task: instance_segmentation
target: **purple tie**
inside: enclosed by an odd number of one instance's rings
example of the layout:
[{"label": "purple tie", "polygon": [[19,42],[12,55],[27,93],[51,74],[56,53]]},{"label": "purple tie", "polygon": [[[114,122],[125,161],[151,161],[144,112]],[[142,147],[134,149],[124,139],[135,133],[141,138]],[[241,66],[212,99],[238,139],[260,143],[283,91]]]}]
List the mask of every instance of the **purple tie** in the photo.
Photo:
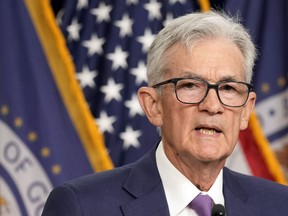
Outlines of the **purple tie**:
[{"label": "purple tie", "polygon": [[190,207],[196,211],[199,216],[211,216],[212,204],[212,200],[208,195],[198,194],[192,201],[190,204]]}]

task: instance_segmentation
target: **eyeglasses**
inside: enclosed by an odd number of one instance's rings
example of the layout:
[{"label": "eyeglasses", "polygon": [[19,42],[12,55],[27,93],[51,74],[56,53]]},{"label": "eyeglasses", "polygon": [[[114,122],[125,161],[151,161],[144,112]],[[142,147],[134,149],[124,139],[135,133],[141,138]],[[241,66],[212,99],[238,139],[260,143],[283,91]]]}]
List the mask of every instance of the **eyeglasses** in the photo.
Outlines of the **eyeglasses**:
[{"label": "eyeglasses", "polygon": [[244,105],[247,101],[249,94],[252,90],[252,85],[248,83],[237,81],[221,81],[215,84],[211,84],[204,80],[195,78],[174,78],[159,83],[152,86],[153,88],[157,88],[161,86],[166,84],[173,83],[175,88],[175,93],[177,98],[181,103],[188,104],[199,104],[204,100],[208,93],[210,89],[214,89],[216,91],[219,101],[224,105],[230,107],[240,107]]}]

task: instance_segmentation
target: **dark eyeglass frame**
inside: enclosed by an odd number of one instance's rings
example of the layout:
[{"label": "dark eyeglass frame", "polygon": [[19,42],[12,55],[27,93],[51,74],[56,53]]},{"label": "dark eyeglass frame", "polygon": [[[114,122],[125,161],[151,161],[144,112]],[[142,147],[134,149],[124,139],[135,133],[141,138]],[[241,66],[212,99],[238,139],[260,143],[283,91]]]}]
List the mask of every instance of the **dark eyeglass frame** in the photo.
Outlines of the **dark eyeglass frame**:
[{"label": "dark eyeglass frame", "polygon": [[[206,97],[207,96],[210,89],[214,89],[216,92],[218,98],[222,105],[229,107],[237,108],[241,107],[245,105],[249,97],[250,91],[251,93],[253,89],[253,85],[249,83],[238,81],[224,80],[226,81],[220,81],[215,84],[211,84],[205,80],[198,78],[173,78],[160,82],[150,87],[155,88],[157,88],[167,84],[173,83],[174,85],[174,90],[176,97],[178,101],[184,104],[200,104]],[[176,88],[177,84],[178,81],[183,80],[195,80],[199,81],[204,82],[208,85],[207,86],[206,92],[203,98],[203,99],[198,102],[194,103],[189,102],[185,102],[181,101],[178,97]],[[244,103],[242,105],[234,106],[228,105],[222,102],[221,98],[220,98],[218,90],[219,86],[220,85],[224,83],[238,83],[246,85],[248,90],[247,95],[247,96]]]}]

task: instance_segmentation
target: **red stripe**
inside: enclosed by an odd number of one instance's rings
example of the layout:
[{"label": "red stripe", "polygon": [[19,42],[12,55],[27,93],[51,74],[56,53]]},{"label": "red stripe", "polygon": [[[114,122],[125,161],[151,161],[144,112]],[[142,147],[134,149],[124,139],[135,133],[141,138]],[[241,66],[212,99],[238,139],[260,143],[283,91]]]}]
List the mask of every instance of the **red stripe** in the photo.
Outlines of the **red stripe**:
[{"label": "red stripe", "polygon": [[247,160],[253,175],[274,181],[275,181],[275,179],[269,170],[266,162],[263,156],[256,139],[254,138],[252,130],[249,127],[245,130],[240,132],[239,139],[246,158]]}]

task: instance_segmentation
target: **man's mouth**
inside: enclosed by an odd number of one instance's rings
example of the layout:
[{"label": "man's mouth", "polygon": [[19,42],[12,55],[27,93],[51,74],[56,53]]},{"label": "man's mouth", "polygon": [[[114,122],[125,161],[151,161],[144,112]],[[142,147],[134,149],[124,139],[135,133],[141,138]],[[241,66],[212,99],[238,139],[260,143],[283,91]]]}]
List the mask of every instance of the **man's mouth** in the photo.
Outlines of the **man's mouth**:
[{"label": "man's mouth", "polygon": [[208,135],[213,135],[217,133],[219,133],[222,131],[212,128],[196,128],[196,130],[203,134]]}]

